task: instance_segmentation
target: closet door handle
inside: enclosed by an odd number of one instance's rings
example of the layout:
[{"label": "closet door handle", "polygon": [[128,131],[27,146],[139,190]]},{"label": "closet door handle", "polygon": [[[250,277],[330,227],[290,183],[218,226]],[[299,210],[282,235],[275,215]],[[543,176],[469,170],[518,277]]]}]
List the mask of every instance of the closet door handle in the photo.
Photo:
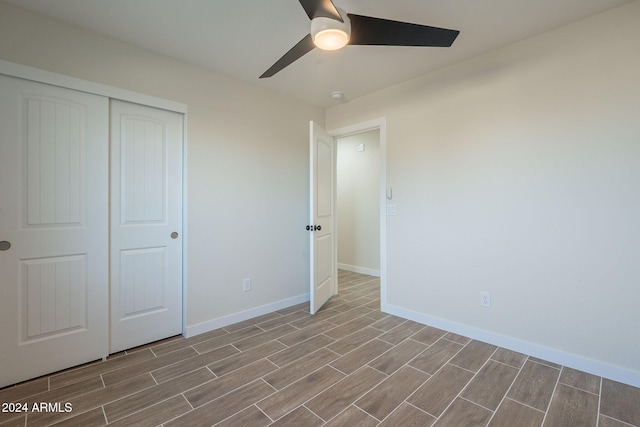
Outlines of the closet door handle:
[{"label": "closet door handle", "polygon": [[11,245],[12,244],[8,241],[0,241],[0,251],[6,251],[10,249]]},{"label": "closet door handle", "polygon": [[171,236],[172,239],[177,239],[179,235],[178,232],[172,232],[170,236]]}]

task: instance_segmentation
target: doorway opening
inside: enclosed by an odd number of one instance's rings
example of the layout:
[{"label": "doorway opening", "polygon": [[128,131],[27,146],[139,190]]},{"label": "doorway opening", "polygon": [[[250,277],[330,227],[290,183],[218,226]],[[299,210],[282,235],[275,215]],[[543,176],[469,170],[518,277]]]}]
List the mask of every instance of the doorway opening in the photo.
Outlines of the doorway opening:
[{"label": "doorway opening", "polygon": [[374,276],[380,277],[380,292],[381,310],[385,311],[387,304],[386,214],[387,194],[386,169],[386,119],[385,117],[329,131],[336,141],[337,153],[337,216],[337,224],[338,268]]},{"label": "doorway opening", "polygon": [[336,205],[338,269],[380,277],[380,219],[378,190],[380,172],[379,139],[379,128],[343,137],[336,138],[337,154],[337,201]]}]

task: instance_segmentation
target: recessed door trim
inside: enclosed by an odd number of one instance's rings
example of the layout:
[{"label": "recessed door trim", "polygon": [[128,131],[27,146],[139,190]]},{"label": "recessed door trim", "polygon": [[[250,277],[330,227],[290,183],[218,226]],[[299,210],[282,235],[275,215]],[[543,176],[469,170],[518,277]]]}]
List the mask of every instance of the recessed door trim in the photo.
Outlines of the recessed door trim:
[{"label": "recessed door trim", "polygon": [[386,148],[387,144],[386,137],[387,133],[386,126],[386,117],[378,118],[327,131],[330,135],[337,139],[372,130],[379,129],[380,147],[379,145],[380,157],[379,205],[380,215],[380,285],[381,311],[388,312],[387,288],[388,290],[387,273],[387,214],[386,210],[387,196],[386,155]]}]

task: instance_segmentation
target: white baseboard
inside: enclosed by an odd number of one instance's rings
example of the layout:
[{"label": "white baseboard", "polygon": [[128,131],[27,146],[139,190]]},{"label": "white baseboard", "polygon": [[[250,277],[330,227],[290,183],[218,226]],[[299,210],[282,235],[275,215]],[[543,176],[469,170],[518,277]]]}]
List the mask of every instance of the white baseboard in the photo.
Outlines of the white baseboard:
[{"label": "white baseboard", "polygon": [[236,323],[254,318],[266,314],[302,303],[310,300],[310,294],[308,293],[302,295],[265,305],[241,312],[236,313],[194,325],[185,327],[185,337],[187,338],[204,333],[208,332]]},{"label": "white baseboard", "polygon": [[575,354],[569,353],[520,340],[515,338],[494,333],[484,330],[434,317],[388,304],[384,304],[381,308],[383,312],[387,313],[430,326],[452,332],[480,341],[495,345],[503,348],[522,353],[571,368],[636,387],[640,387],[640,372],[634,371],[586,358]]},{"label": "white baseboard", "polygon": [[377,277],[380,277],[380,270],[371,269],[363,267],[354,266],[346,264],[338,263],[338,269],[364,274]]}]

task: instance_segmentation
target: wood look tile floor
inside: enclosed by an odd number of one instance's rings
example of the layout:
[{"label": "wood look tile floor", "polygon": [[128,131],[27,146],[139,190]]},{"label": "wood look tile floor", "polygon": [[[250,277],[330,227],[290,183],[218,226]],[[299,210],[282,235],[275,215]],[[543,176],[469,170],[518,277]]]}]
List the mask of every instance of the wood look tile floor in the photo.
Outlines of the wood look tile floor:
[{"label": "wood look tile floor", "polygon": [[640,393],[639,389],[379,312],[379,279],[340,270],[340,294],[329,301],[315,316],[309,316],[306,303],[187,339],[177,337],[114,355],[105,362],[95,362],[0,390],[0,403],[59,403],[60,407],[52,412],[0,413],[0,426],[250,426],[450,426],[565,427],[584,426],[617,427],[640,426]]}]

